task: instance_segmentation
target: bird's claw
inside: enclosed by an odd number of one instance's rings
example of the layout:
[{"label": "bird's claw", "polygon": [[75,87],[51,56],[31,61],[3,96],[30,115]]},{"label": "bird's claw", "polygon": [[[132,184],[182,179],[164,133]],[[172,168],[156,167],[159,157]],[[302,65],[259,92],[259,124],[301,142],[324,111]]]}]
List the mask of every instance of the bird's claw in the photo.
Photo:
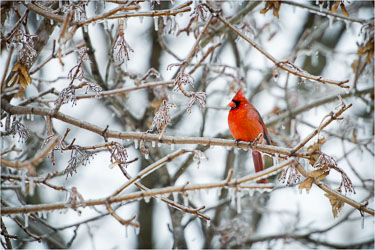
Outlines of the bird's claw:
[{"label": "bird's claw", "polygon": [[250,147],[253,148],[257,146],[260,139],[262,138],[263,134],[264,133],[260,133],[254,140],[255,141],[250,142]]}]

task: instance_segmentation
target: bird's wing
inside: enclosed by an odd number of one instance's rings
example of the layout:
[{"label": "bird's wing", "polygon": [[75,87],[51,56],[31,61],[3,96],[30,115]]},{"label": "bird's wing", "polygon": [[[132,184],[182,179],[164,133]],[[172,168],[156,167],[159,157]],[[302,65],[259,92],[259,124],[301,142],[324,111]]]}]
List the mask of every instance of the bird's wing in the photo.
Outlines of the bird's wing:
[{"label": "bird's wing", "polygon": [[258,111],[254,108],[252,109],[256,111],[258,116],[258,120],[261,125],[263,129],[263,136],[265,139],[267,144],[270,145],[271,145],[271,141],[270,137],[268,133],[268,131],[263,121],[261,116]]}]

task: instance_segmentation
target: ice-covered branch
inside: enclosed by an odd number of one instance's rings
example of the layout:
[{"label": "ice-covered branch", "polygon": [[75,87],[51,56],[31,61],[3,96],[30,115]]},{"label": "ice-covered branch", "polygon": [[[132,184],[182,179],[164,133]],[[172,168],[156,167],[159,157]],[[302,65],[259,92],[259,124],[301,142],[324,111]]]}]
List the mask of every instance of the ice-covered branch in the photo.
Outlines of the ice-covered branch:
[{"label": "ice-covered branch", "polygon": [[[362,212],[365,212],[369,214],[374,216],[375,215],[375,211],[374,210],[363,205],[353,200],[338,192],[333,190],[330,188],[325,184],[318,180],[314,178],[312,179],[313,183],[317,185],[320,188],[331,195],[335,196],[338,199],[357,209]],[[307,172],[306,171],[300,164],[296,164],[296,167],[301,174],[305,177],[309,177]]]},{"label": "ice-covered branch", "polygon": [[288,61],[279,61],[253,41],[247,37],[239,30],[235,27],[229,22],[226,19],[219,15],[218,18],[226,25],[235,33],[246,41],[250,44],[261,53],[268,59],[274,63],[276,67],[278,67],[290,73],[303,78],[323,83],[336,85],[342,88],[349,88],[349,86],[348,86],[343,85],[349,82],[349,80],[341,81],[337,81],[326,79],[321,76],[318,76],[312,75],[305,71]]},{"label": "ice-covered branch", "polygon": [[20,168],[18,169],[26,168],[28,169],[31,176],[35,176],[35,167],[47,156],[50,151],[54,149],[55,145],[57,144],[59,140],[59,136],[53,136],[49,141],[47,145],[41,150],[32,158],[26,161],[21,162],[8,160],[1,158],[1,165],[13,168]]},{"label": "ice-covered branch", "polygon": [[[85,200],[85,206],[92,206],[103,205],[121,202],[134,200],[141,199],[149,197],[160,197],[174,193],[183,193],[191,191],[199,190],[220,188],[229,187],[234,187],[239,184],[235,180],[232,184],[227,182],[229,181],[225,180],[216,183],[204,184],[190,185],[176,186],[161,188],[157,188],[145,191],[140,191],[118,196],[113,197],[113,196],[100,199]],[[69,208],[69,203],[62,203],[45,204],[39,205],[28,205],[20,207],[4,207],[1,211],[1,215],[15,214],[22,213],[32,213],[40,211],[46,211],[59,210]],[[256,190],[269,190],[273,186],[260,184],[248,187]],[[261,177],[257,175],[259,177],[253,177],[256,179]],[[244,180],[241,182],[245,182]],[[261,173],[266,174],[262,172]]]},{"label": "ice-covered branch", "polygon": [[332,12],[328,10],[320,9],[312,5],[308,5],[295,1],[290,1],[280,0],[281,3],[290,5],[295,6],[306,9],[314,13],[316,13],[319,15],[329,16],[334,17],[340,19],[344,21],[348,21],[357,23],[364,24],[366,20],[354,18],[353,17],[349,17]]},{"label": "ice-covered branch", "polygon": [[340,95],[342,99],[354,96],[359,96],[374,92],[374,87],[372,86],[362,90],[345,92],[346,93],[335,94],[323,97],[319,99],[305,105],[303,105],[294,109],[289,112],[290,111],[287,111],[265,122],[267,126],[272,126],[278,123],[278,122],[290,117],[296,117],[297,115],[316,107],[320,106],[338,99],[338,95]]},{"label": "ice-covered branch", "polygon": [[329,117],[329,119],[323,123],[316,129],[312,132],[303,140],[297,145],[294,147],[292,153],[296,152],[300,149],[309,141],[323,129],[327,126],[333,121],[335,120],[342,119],[341,117],[340,119],[341,114],[351,107],[353,105],[351,104],[347,106],[343,103],[341,105],[340,103],[340,108],[337,112],[333,112],[333,111],[328,115]]},{"label": "ice-covered branch", "polygon": [[[60,112],[56,112],[52,109],[36,107],[24,107],[14,106],[8,103],[6,100],[2,99],[1,103],[4,110],[11,114],[30,114],[46,116],[50,116],[54,118],[95,133],[106,138],[110,138],[127,139],[151,141],[170,144],[199,144],[213,146],[217,146],[238,147],[242,149],[249,149],[253,146],[245,142],[236,142],[233,140],[229,140],[216,138],[194,137],[187,137],[165,136],[159,138],[159,135],[153,134],[147,134],[140,132],[125,132],[115,131],[108,129],[106,130],[95,125],[80,120]],[[287,148],[259,144],[254,147],[253,148],[265,153],[272,154],[276,154],[288,156],[293,155],[291,149]],[[294,155],[298,157],[307,157],[307,153],[295,153]]]},{"label": "ice-covered branch", "polygon": [[166,163],[181,155],[192,151],[183,150],[183,149],[170,154],[155,162],[146,168],[141,171],[133,178],[127,182],[115,191],[111,196],[115,196],[119,194],[125,189],[131,185],[139,180],[140,180],[164,165]]}]

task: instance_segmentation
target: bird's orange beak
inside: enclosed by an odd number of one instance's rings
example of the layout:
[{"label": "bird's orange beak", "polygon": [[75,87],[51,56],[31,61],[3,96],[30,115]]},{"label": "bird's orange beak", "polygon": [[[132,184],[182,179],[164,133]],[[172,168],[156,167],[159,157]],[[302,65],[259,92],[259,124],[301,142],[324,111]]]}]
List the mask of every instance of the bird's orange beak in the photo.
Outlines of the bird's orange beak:
[{"label": "bird's orange beak", "polygon": [[232,108],[236,107],[236,103],[232,101],[227,105]]}]

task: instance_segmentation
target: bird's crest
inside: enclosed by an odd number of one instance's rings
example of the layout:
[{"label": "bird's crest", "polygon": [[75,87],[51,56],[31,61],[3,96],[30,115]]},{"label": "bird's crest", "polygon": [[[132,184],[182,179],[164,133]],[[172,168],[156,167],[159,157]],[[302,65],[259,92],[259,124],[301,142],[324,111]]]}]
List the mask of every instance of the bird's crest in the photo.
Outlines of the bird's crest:
[{"label": "bird's crest", "polygon": [[233,98],[233,100],[237,101],[241,101],[248,102],[242,91],[242,89],[241,87]]}]

